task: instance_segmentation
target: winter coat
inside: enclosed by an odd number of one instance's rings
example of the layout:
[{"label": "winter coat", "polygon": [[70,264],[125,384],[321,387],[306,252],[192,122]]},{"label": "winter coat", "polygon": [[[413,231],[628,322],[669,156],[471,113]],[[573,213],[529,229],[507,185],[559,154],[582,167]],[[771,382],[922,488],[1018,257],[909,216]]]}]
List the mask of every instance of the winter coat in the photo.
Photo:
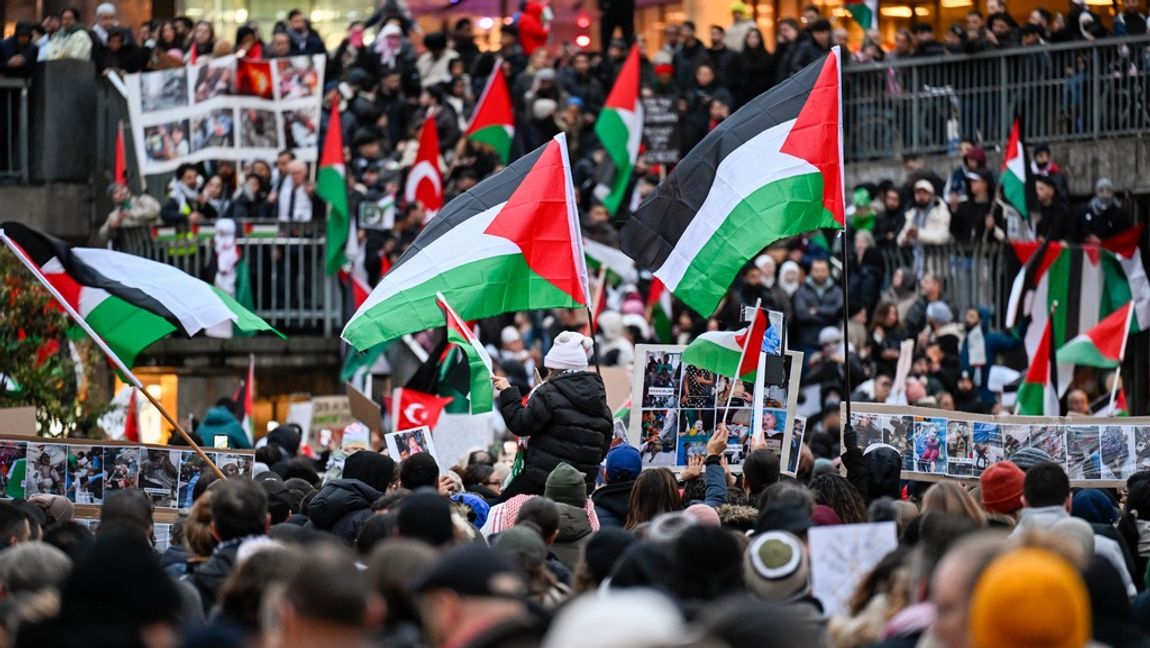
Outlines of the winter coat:
[{"label": "winter coat", "polygon": [[214,406],[207,411],[203,420],[197,429],[200,440],[202,446],[209,448],[215,447],[214,440],[217,435],[225,435],[227,439],[229,448],[250,449],[251,445],[241,424],[227,408],[222,406]]},{"label": "winter coat", "polygon": [[626,519],[631,491],[634,485],[635,480],[622,482],[610,483],[595,491],[591,496],[601,528],[615,527],[622,528]]},{"label": "winter coat", "polygon": [[903,228],[897,237],[898,245],[903,246],[918,243],[925,245],[944,245],[951,241],[950,223],[951,217],[948,206],[936,197],[926,213],[923,225],[918,228],[917,239],[909,239],[908,233],[916,224],[916,216],[917,206],[913,206],[904,214],[905,222]]},{"label": "winter coat", "polygon": [[533,1],[527,3],[518,23],[520,42],[525,55],[529,57],[536,49],[545,45],[551,28],[543,23],[544,3]]},{"label": "winter coat", "polygon": [[216,601],[216,597],[220,588],[232,572],[236,564],[240,542],[231,542],[218,547],[210,558],[201,565],[197,567],[190,577],[191,582],[199,592],[205,614],[210,612]]},{"label": "winter coat", "polygon": [[819,332],[826,326],[835,326],[839,324],[844,303],[842,291],[834,282],[828,279],[822,287],[817,287],[809,277],[793,296],[794,324],[792,331],[799,347],[809,349],[818,347]]},{"label": "winter coat", "polygon": [[518,493],[543,494],[548,475],[563,461],[584,473],[588,494],[593,490],[599,466],[605,457],[613,436],[612,416],[606,401],[605,387],[601,376],[592,372],[575,370],[562,372],[550,378],[535,390],[524,405],[517,387],[510,387],[500,394],[499,403],[501,412],[508,429],[515,435],[529,438],[523,472],[515,479],[526,481],[518,486]]},{"label": "winter coat", "polygon": [[349,546],[354,544],[360,528],[374,514],[370,506],[384,494],[356,479],[337,479],[329,482],[321,488],[308,505],[307,513],[310,519],[309,527],[333,533]]},{"label": "winter coat", "polygon": [[549,549],[561,563],[570,569],[574,570],[581,554],[582,547],[593,532],[587,510],[567,504],[557,503],[559,511],[559,523],[558,536]]}]

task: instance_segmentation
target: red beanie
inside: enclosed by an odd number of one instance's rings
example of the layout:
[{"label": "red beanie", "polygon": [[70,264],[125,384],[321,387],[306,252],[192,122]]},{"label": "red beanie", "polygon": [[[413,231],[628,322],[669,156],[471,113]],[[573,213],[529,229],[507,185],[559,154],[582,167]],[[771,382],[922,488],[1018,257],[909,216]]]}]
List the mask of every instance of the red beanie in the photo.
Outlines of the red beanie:
[{"label": "red beanie", "polygon": [[990,512],[1010,514],[1022,508],[1022,498],[1025,474],[1017,465],[1010,461],[1000,461],[988,467],[980,476],[981,491],[983,507]]}]

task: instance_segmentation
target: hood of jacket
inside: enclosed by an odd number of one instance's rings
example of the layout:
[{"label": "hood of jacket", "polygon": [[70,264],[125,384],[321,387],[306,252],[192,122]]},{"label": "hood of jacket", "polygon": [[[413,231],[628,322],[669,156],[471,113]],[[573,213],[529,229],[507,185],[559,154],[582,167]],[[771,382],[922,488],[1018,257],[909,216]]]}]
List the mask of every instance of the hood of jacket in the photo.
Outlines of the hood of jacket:
[{"label": "hood of jacket", "polygon": [[201,426],[206,425],[210,427],[222,427],[239,423],[232,412],[225,407],[221,406],[215,406],[206,411],[204,418],[201,423]]},{"label": "hood of jacket", "polygon": [[622,523],[626,516],[631,492],[635,482],[635,480],[623,482],[610,483],[596,490],[591,497],[594,504],[610,513]]},{"label": "hood of jacket", "polygon": [[589,416],[595,417],[601,414],[606,397],[605,386],[601,376],[589,371],[574,371],[560,374],[547,380],[553,387],[567,397],[578,411]]},{"label": "hood of jacket", "polygon": [[873,445],[864,452],[868,471],[868,494],[870,501],[885,496],[896,500],[900,498],[900,491],[899,484],[902,462],[900,455],[894,448],[888,445]]},{"label": "hood of jacket", "polygon": [[556,543],[569,543],[578,541],[591,535],[593,531],[589,518],[587,510],[558,502],[557,506],[560,514],[558,532]]},{"label": "hood of jacket", "polygon": [[331,529],[341,518],[350,513],[370,507],[372,503],[384,494],[356,479],[339,479],[328,482],[315,496],[309,504],[307,513],[313,524],[320,529]]}]

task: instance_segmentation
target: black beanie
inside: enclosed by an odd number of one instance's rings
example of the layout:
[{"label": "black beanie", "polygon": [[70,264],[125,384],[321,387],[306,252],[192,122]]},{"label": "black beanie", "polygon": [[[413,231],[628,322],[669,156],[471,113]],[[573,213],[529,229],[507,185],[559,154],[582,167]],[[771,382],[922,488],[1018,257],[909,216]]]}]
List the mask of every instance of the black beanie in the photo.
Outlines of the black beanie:
[{"label": "black beanie", "polygon": [[596,582],[600,583],[610,574],[612,569],[625,550],[635,542],[636,538],[630,533],[620,528],[605,528],[591,536],[584,546],[584,558],[591,573]]},{"label": "black beanie", "polygon": [[346,479],[356,479],[385,494],[395,473],[395,461],[388,456],[369,450],[360,450],[345,459],[342,477]]},{"label": "black beanie", "polygon": [[422,490],[406,498],[399,510],[396,521],[396,528],[400,536],[425,542],[436,547],[442,546],[450,542],[454,536],[449,501],[436,492],[429,490]]}]

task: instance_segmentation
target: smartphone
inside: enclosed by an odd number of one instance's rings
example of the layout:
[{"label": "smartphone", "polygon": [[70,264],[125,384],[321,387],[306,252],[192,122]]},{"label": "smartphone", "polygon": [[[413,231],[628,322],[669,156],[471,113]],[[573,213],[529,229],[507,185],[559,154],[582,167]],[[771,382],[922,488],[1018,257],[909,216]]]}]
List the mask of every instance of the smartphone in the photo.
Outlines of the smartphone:
[{"label": "smartphone", "polygon": [[228,442],[228,438],[226,434],[215,434],[213,440],[213,449],[226,449],[229,447]]}]

